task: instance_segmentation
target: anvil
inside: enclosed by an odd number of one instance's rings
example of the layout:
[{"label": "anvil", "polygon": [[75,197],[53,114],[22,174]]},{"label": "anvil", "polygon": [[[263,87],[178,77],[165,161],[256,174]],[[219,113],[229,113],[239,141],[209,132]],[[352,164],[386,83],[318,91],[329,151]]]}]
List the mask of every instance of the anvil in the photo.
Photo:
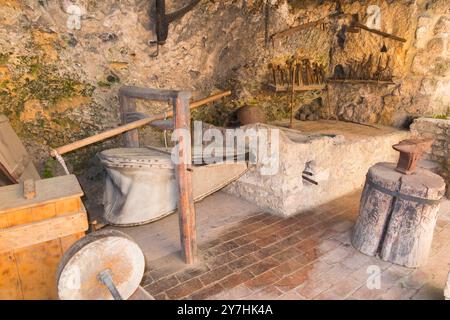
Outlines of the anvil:
[{"label": "anvil", "polygon": [[400,157],[397,166],[396,170],[404,174],[409,175],[413,174],[416,171],[417,163],[425,152],[430,149],[435,139],[406,139],[397,144],[393,146],[394,149],[400,152]]}]

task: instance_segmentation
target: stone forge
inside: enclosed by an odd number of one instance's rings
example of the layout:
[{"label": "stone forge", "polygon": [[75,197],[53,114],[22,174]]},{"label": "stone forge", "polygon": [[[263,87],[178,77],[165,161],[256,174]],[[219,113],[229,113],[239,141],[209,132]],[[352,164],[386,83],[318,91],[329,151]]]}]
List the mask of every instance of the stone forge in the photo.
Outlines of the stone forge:
[{"label": "stone forge", "polygon": [[[269,130],[280,129],[279,158],[279,171],[274,175],[262,175],[260,171],[261,164],[252,165],[247,173],[225,190],[229,193],[243,198],[277,215],[290,216],[306,211],[360,189],[364,183],[366,173],[371,166],[379,162],[397,162],[398,154],[391,146],[395,144],[409,136],[409,132],[382,126],[367,126],[358,124],[321,120],[322,121],[296,122],[293,129],[285,129],[282,122],[276,122],[280,127],[266,126]],[[318,186],[302,178],[304,171],[310,172],[312,180],[316,181]],[[259,128],[264,125],[254,125]]]}]

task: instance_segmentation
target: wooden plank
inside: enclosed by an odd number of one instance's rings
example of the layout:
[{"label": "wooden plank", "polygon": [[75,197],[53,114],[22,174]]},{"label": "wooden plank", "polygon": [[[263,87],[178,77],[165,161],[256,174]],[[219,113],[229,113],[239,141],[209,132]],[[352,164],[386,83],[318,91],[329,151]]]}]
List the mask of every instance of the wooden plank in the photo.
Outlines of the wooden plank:
[{"label": "wooden plank", "polygon": [[76,213],[81,211],[85,211],[84,205],[82,203],[80,198],[72,198],[61,201],[57,201],[55,204],[55,208],[56,214],[58,216],[63,216],[63,215]]},{"label": "wooden plank", "polygon": [[17,260],[17,266],[24,300],[33,300],[38,299],[42,300],[53,299],[57,299],[56,280],[56,272],[57,266],[62,256],[61,244],[59,239],[53,240],[39,244],[23,249],[15,251],[14,253]]},{"label": "wooden plank", "polygon": [[23,295],[19,278],[19,275],[16,263],[16,259],[12,251],[6,253],[0,254],[0,300],[19,300],[23,299]]},{"label": "wooden plank", "polygon": [[0,123],[0,159],[1,169],[12,183],[17,183],[24,179],[32,178],[38,180],[40,177],[31,160],[28,153],[17,135],[7,120],[6,116],[2,116]]},{"label": "wooden plank", "polygon": [[50,203],[42,205],[31,208],[31,215],[26,223],[19,223],[21,224],[16,223],[15,226],[19,226],[24,225],[28,223],[31,223],[38,222],[52,218],[56,216],[55,203]]},{"label": "wooden plank", "polygon": [[6,228],[21,224],[28,223],[33,221],[31,213],[31,208],[27,208],[27,209],[18,210],[0,214],[0,228]]},{"label": "wooden plank", "polygon": [[88,229],[87,216],[86,212],[79,212],[79,213],[56,217],[49,219],[12,227],[0,230],[0,253],[27,247],[40,243],[51,240],[71,235],[72,234],[86,231]]},{"label": "wooden plank", "polygon": [[64,237],[60,239],[62,252],[64,253],[65,252],[77,241],[85,236],[85,232],[81,232],[68,236]]},{"label": "wooden plank", "polygon": [[82,197],[83,192],[75,176],[73,174],[64,176],[41,180],[36,181],[36,189],[37,195],[34,199],[28,200],[23,198],[23,189],[22,185],[14,185],[2,187],[0,189],[0,216],[5,212],[13,210],[18,210],[32,207],[38,205],[46,204],[58,200],[63,200],[76,197]]}]

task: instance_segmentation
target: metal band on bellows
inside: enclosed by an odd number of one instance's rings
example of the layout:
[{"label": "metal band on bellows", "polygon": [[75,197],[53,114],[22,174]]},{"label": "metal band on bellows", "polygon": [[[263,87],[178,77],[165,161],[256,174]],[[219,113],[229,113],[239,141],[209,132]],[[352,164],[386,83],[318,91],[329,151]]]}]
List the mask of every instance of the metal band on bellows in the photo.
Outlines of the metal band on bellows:
[{"label": "metal band on bellows", "polygon": [[422,198],[404,194],[399,192],[389,190],[377,184],[370,179],[368,177],[367,182],[367,184],[377,190],[383,193],[391,196],[397,198],[404,200],[415,202],[421,204],[426,204],[430,205],[439,204],[441,200],[435,200]]}]

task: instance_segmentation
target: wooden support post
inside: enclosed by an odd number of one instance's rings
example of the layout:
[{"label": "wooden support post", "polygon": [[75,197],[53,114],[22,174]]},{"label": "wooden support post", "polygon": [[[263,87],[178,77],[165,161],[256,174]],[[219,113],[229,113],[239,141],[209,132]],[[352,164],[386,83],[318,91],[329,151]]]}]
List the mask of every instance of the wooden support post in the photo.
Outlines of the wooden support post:
[{"label": "wooden support post", "polygon": [[173,99],[175,130],[181,130],[184,132],[178,132],[178,154],[179,158],[176,164],[176,174],[179,193],[178,207],[180,226],[180,235],[183,258],[187,264],[191,264],[195,263],[197,254],[196,233],[196,216],[193,198],[192,181],[192,156],[190,136],[190,123],[189,94],[181,92],[177,98]]},{"label": "wooden support post", "polygon": [[[119,94],[119,99],[122,118],[122,124],[125,125],[127,124],[126,115],[128,113],[136,112],[136,101],[124,95],[122,91]],[[124,133],[124,143],[126,147],[131,148],[139,148],[139,133],[137,128],[132,130]]]}]

